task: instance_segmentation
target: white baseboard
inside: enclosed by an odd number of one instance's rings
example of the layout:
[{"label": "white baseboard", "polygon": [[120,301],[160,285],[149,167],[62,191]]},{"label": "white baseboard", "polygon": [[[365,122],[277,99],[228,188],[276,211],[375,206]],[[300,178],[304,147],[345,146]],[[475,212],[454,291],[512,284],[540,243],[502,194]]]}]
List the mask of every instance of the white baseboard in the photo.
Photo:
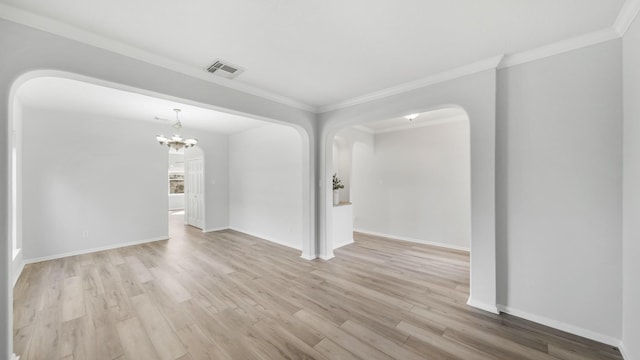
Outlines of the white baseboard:
[{"label": "white baseboard", "polygon": [[576,326],[530,313],[502,305],[498,305],[499,311],[543,325],[569,333],[616,347],[620,347],[621,343],[621,340],[607,335],[602,334]]},{"label": "white baseboard", "polygon": [[349,245],[354,243],[354,241],[352,238],[351,241],[339,244],[338,244],[334,247],[334,251],[335,250],[344,246]]},{"label": "white baseboard", "polygon": [[13,286],[14,288],[24,268],[25,264],[23,256],[24,255],[23,250],[21,247],[13,256],[11,266],[12,271],[11,275],[13,276]]},{"label": "white baseboard", "polygon": [[231,229],[228,227],[216,227],[218,228],[202,229],[202,232],[206,233],[208,232],[221,231]]},{"label": "white baseboard", "polygon": [[330,260],[336,256],[332,253],[333,254],[328,254],[320,255],[319,258],[323,260]]},{"label": "white baseboard", "polygon": [[230,230],[232,230],[246,234],[251,236],[256,237],[284,246],[297,250],[302,251],[302,247],[295,247],[271,237],[262,235],[251,231],[249,231],[235,227],[229,227]]},{"label": "white baseboard", "polygon": [[21,260],[17,271],[12,275],[14,275],[13,284],[12,288],[15,288],[15,286],[20,276],[24,269],[25,264],[25,260]]},{"label": "white baseboard", "polygon": [[629,355],[628,354],[625,347],[624,342],[620,342],[618,349],[620,352],[624,360],[632,360],[631,356]]},{"label": "white baseboard", "polygon": [[318,256],[317,255],[307,254],[304,253],[304,251],[300,257],[306,260],[314,260],[318,258]]},{"label": "white baseboard", "polygon": [[12,360],[19,360],[20,358],[19,356],[14,353],[12,355]]},{"label": "white baseboard", "polygon": [[499,314],[499,311],[497,306],[488,304],[474,300],[469,297],[467,303],[469,306],[495,314]]},{"label": "white baseboard", "polygon": [[130,246],[153,242],[167,240],[169,239],[168,235],[154,238],[130,242],[111,245],[100,247],[69,252],[65,253],[30,259],[25,259],[23,263],[28,264],[51,260],[73,256],[91,253],[108,250]]},{"label": "white baseboard", "polygon": [[457,250],[469,252],[471,250],[467,247],[466,247],[437,242],[435,242],[419,239],[412,238],[390,234],[387,234],[373,231],[358,229],[354,229],[353,231],[365,234],[400,240],[429,245],[439,247]]}]

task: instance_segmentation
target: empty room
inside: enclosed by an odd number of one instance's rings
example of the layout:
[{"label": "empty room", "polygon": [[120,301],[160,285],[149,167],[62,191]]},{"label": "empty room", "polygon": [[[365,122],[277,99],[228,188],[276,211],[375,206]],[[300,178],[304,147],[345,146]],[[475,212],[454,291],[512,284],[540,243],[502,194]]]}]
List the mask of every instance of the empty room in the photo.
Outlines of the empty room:
[{"label": "empty room", "polygon": [[608,359],[640,360],[640,39],[639,0],[497,1],[245,1],[171,2],[0,0],[0,188],[0,234],[0,359],[20,359]]}]

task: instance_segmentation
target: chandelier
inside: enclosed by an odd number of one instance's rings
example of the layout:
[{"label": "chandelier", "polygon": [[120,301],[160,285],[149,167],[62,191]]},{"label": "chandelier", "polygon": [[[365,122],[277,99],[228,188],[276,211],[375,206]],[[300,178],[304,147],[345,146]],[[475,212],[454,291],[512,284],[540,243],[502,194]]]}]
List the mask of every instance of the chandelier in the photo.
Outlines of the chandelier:
[{"label": "chandelier", "polygon": [[173,127],[178,130],[175,131],[178,132],[169,138],[168,138],[163,135],[157,135],[156,138],[160,145],[165,145],[176,150],[185,149],[192,147],[197,144],[198,140],[196,139],[183,139],[179,134],[182,127],[182,123],[180,122],[179,117],[180,109],[173,109],[176,113],[176,121]]}]

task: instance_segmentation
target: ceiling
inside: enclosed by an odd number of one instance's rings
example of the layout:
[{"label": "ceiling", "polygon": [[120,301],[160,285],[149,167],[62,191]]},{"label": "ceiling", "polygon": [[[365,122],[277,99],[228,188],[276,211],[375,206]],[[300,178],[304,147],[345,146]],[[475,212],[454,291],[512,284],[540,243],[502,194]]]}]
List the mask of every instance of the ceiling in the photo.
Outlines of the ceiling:
[{"label": "ceiling", "polygon": [[395,131],[412,129],[418,127],[430,125],[440,124],[444,122],[468,120],[468,116],[464,110],[457,108],[443,108],[417,114],[406,114],[409,115],[414,115],[411,121],[405,116],[354,126],[354,128],[376,134]]},{"label": "ceiling", "polygon": [[622,7],[624,0],[455,0],[334,0],[312,1],[280,0],[198,0],[187,3],[171,0],[67,0],[63,2],[46,0],[0,0],[0,4],[4,4],[66,24],[137,48],[212,76],[203,71],[219,57],[247,70],[232,82],[242,83],[316,107],[326,106],[396,86],[499,55],[516,53],[611,27]]},{"label": "ceiling", "polygon": [[108,117],[158,122],[155,117],[164,118],[168,131],[174,129],[169,127],[175,119],[174,108],[181,108],[180,120],[185,128],[190,128],[226,134],[232,134],[253,128],[265,125],[266,122],[226,113],[139,94],[74,80],[54,77],[42,77],[27,81],[18,90],[17,95],[24,106],[101,115]]}]

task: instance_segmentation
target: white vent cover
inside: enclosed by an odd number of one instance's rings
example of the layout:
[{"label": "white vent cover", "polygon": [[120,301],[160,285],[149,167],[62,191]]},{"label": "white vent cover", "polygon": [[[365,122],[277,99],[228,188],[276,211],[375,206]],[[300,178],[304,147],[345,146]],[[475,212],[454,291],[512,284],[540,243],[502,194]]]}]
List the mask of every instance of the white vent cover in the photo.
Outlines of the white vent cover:
[{"label": "white vent cover", "polygon": [[211,66],[207,68],[207,71],[216,75],[226,78],[232,79],[236,77],[246,70],[221,59],[217,59]]}]

